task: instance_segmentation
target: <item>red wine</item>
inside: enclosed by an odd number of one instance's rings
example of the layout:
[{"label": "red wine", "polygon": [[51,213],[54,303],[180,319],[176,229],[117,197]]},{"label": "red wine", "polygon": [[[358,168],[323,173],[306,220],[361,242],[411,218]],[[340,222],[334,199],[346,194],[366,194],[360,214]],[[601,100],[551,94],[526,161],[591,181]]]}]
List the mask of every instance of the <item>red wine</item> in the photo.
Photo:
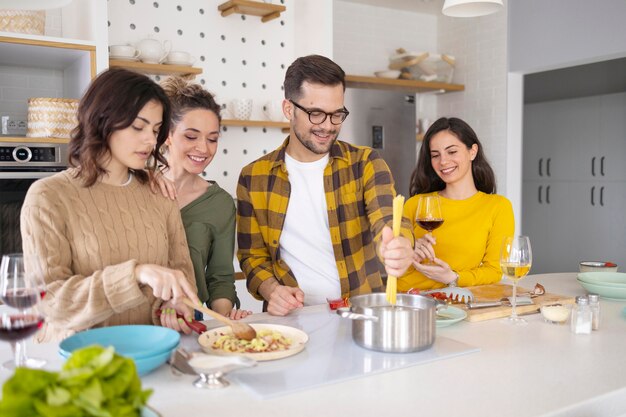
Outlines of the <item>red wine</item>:
[{"label": "red wine", "polygon": [[22,310],[29,308],[33,306],[37,303],[39,290],[35,289],[18,288],[16,289],[11,289],[7,290],[5,294],[0,297],[4,303],[11,307]]},{"label": "red wine", "polygon": [[9,341],[15,341],[25,339],[33,335],[37,330],[41,328],[44,321],[42,316],[31,314],[27,314],[25,315],[7,315],[0,317],[0,340]]},{"label": "red wine", "polygon": [[427,219],[423,220],[421,219],[417,219],[417,222],[419,226],[423,229],[428,230],[426,231],[431,232],[439,227],[443,224],[444,220],[442,219]]}]

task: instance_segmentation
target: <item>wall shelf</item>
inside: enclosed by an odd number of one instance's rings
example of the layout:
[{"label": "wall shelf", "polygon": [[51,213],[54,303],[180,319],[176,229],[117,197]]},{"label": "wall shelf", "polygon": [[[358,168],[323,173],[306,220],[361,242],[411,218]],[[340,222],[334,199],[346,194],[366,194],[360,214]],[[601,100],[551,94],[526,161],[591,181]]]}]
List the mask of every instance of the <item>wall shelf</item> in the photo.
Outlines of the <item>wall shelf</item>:
[{"label": "wall shelf", "polygon": [[346,87],[353,88],[391,90],[417,93],[442,90],[441,93],[459,91],[464,91],[464,85],[458,84],[452,84],[437,82],[428,82],[413,80],[394,79],[354,75],[346,75]]},{"label": "wall shelf", "polygon": [[290,127],[289,123],[285,122],[264,121],[260,120],[249,120],[227,119],[223,119],[221,122],[222,126],[230,126],[253,127],[278,128],[280,128],[283,133],[288,133]]},{"label": "wall shelf", "polygon": [[184,77],[192,78],[201,73],[203,69],[196,67],[176,65],[156,64],[152,64],[135,61],[128,61],[109,59],[109,67],[118,67],[138,72],[143,74],[158,75],[180,75]]},{"label": "wall shelf", "polygon": [[236,13],[247,15],[260,16],[263,23],[264,23],[279,17],[282,12],[286,10],[286,7],[282,5],[276,5],[257,1],[245,0],[231,0],[219,5],[218,9],[223,17]]}]

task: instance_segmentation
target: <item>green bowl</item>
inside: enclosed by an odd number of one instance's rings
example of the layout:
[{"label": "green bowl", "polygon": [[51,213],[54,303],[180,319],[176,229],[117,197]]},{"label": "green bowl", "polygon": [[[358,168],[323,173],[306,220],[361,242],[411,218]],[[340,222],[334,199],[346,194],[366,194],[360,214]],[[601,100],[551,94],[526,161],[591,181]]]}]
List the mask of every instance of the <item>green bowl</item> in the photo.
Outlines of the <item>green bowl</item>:
[{"label": "green bowl", "polygon": [[578,280],[595,284],[606,286],[619,288],[620,287],[626,288],[626,273],[610,272],[587,272],[583,273],[578,273]]},{"label": "green bowl", "polygon": [[596,293],[601,297],[606,299],[620,301],[626,301],[626,287],[614,287],[601,284],[596,284],[584,281],[577,279],[580,285],[590,293]]}]

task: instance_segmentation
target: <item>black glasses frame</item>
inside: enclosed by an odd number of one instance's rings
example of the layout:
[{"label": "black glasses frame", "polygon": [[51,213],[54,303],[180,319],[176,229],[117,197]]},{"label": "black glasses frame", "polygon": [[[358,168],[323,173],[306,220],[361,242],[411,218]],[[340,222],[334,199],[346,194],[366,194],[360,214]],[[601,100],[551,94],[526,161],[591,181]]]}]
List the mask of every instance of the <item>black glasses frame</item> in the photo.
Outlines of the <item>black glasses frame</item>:
[{"label": "black glasses frame", "polygon": [[[306,113],[307,113],[309,120],[312,124],[318,125],[324,123],[330,115],[330,120],[333,125],[338,125],[342,124],[349,115],[349,111],[344,107],[343,110],[332,113],[327,113],[320,110],[309,110],[290,99],[289,101],[296,107]],[[311,119],[315,113],[315,117],[320,117],[323,113],[324,117],[321,121],[315,122]],[[338,122],[333,121],[333,118],[337,116],[337,115],[341,115],[341,120]]]}]

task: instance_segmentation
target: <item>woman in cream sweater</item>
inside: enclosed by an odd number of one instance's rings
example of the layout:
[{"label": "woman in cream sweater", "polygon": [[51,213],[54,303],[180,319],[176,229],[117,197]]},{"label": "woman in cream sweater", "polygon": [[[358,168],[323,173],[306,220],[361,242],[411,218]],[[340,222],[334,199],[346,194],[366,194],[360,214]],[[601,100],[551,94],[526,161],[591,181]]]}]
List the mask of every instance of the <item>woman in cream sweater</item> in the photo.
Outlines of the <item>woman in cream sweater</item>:
[{"label": "woman in cream sweater", "polygon": [[[508,199],[497,194],[494,174],[486,159],[477,135],[467,123],[457,118],[439,118],[426,132],[418,158],[418,164],[412,175],[410,192],[412,197],[405,202],[404,215],[413,221],[415,237],[414,261],[412,266],[398,282],[398,290],[439,288],[448,285],[469,286],[487,284],[498,282],[502,276],[499,265],[500,248],[504,237],[514,235],[514,220],[512,206]],[[415,221],[418,199],[421,194],[438,194],[441,202],[441,209],[444,220],[443,225],[430,234],[421,228]],[[422,263],[427,258],[433,262]]]},{"label": "woman in cream sweater", "polygon": [[[39,260],[48,291],[41,305],[47,317],[45,326],[38,336],[39,341],[59,339],[88,328],[127,324],[159,324],[188,334],[190,330],[183,320],[176,317],[176,312],[190,319],[194,313],[180,302],[184,296],[199,304],[192,265],[178,208],[174,202],[150,191],[148,171],[154,170],[157,161],[167,163],[158,152],[169,131],[170,104],[161,87],[143,75],[119,69],[109,69],[94,80],[81,100],[78,111],[78,126],[72,133],[69,149],[70,169],[33,183],[27,194],[21,214],[23,248],[25,256]],[[165,313],[157,317],[157,309]]]}]

